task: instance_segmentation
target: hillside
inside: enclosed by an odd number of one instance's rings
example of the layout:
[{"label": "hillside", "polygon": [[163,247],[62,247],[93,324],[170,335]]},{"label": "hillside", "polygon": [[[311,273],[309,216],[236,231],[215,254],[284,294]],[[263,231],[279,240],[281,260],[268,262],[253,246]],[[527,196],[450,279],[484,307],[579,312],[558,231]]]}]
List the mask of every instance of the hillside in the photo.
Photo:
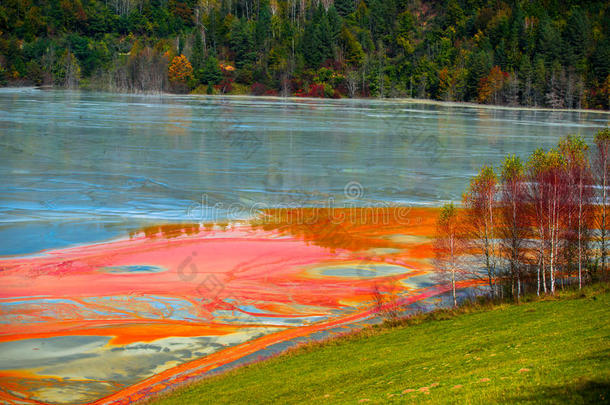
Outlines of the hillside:
[{"label": "hillside", "polygon": [[586,288],[585,294],[567,293],[560,299],[551,299],[519,305],[502,305],[493,309],[452,316],[434,316],[446,320],[428,320],[418,324],[380,330],[371,330],[357,335],[303,348],[284,356],[250,366],[182,388],[151,402],[158,405],[185,403],[331,403],[383,402],[436,403],[506,403],[523,402],[546,403],[607,403],[610,399],[610,290],[599,287]]},{"label": "hillside", "polygon": [[140,92],[172,91],[217,94],[291,95],[317,97],[409,97],[496,104],[569,108],[610,108],[610,7],[606,1],[542,0],[529,1],[463,0],[255,0],[4,0],[0,5],[0,85],[50,84],[63,87]]}]

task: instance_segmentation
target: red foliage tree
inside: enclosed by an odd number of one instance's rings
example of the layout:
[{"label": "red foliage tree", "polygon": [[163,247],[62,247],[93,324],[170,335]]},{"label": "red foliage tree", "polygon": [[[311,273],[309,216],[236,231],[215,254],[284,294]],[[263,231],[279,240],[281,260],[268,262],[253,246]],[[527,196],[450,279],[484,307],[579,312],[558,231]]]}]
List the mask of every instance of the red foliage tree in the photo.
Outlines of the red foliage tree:
[{"label": "red foliage tree", "polygon": [[568,188],[566,198],[568,204],[567,211],[568,232],[567,239],[567,249],[563,249],[568,256],[568,265],[571,261],[571,253],[575,251],[578,272],[579,288],[582,288],[583,274],[583,266],[589,250],[590,232],[592,228],[594,219],[593,199],[594,195],[593,176],[587,155],[588,147],[582,138],[577,136],[569,136],[560,142],[559,147],[565,163],[567,187]]},{"label": "red foliage tree", "polygon": [[487,274],[487,278],[491,294],[495,296],[497,292],[496,283],[497,274],[496,269],[497,265],[498,253],[497,239],[498,237],[498,219],[495,215],[498,179],[492,167],[484,166],[476,177],[471,181],[470,186],[463,199],[467,217],[466,221],[468,236],[473,249],[476,253],[482,255],[483,259],[483,266]]},{"label": "red foliage tree", "polygon": [[598,132],[595,137],[596,153],[594,160],[594,173],[597,184],[600,191],[599,206],[599,213],[596,217],[596,227],[599,231],[600,258],[602,275],[606,278],[607,274],[606,268],[607,254],[608,222],[608,188],[610,180],[610,129],[607,128]]},{"label": "red foliage tree", "polygon": [[520,159],[514,155],[508,155],[503,163],[501,177],[501,190],[499,206],[501,225],[499,233],[500,238],[500,248],[502,255],[508,264],[508,271],[511,282],[511,295],[519,301],[522,291],[522,281],[527,250],[526,244],[530,233],[527,212],[527,186],[524,166]]}]

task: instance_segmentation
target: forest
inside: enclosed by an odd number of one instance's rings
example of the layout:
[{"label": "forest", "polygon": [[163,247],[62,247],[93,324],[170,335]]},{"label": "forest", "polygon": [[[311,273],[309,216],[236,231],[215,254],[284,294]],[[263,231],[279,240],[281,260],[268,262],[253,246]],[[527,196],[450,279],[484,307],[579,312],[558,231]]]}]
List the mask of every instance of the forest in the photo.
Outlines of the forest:
[{"label": "forest", "polygon": [[517,106],[608,109],[610,105],[610,9],[607,1],[514,0],[212,0],[3,0],[0,6],[0,85],[43,85],[111,91],[273,95],[319,97],[402,97]]},{"label": "forest", "polygon": [[451,203],[443,206],[437,221],[437,232],[435,242],[435,263],[441,281],[451,285],[454,305],[457,305],[456,286],[460,281],[479,278],[492,297],[514,298],[516,302],[525,294],[555,294],[556,289],[575,284],[580,288],[586,283],[608,279],[609,233],[610,214],[608,188],[610,177],[610,129],[606,128],[596,134],[592,151],[581,136],[570,135],[561,140],[557,147],[547,151],[540,149],[534,151],[526,162],[513,155],[508,155],[497,172],[493,167],[483,166],[464,194],[460,208]]}]

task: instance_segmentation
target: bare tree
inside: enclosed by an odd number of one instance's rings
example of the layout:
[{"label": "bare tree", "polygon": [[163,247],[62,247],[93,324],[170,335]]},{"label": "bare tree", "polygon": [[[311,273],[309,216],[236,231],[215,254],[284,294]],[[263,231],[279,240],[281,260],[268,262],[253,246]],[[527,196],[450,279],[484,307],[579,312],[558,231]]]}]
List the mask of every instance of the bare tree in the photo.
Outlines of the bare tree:
[{"label": "bare tree", "polygon": [[80,67],[77,58],[68,50],[66,50],[54,66],[53,73],[55,84],[67,88],[77,88],[80,78]]},{"label": "bare tree", "polygon": [[347,73],[346,78],[346,83],[349,97],[351,98],[355,97],[356,94],[358,90],[358,86],[359,76],[358,72],[355,70],[351,70]]},{"label": "bare tree", "polygon": [[400,314],[400,309],[398,300],[398,296],[396,292],[397,289],[393,282],[382,287],[378,284],[374,285],[372,294],[373,296],[374,306],[377,313],[386,323],[395,324],[398,322]]}]

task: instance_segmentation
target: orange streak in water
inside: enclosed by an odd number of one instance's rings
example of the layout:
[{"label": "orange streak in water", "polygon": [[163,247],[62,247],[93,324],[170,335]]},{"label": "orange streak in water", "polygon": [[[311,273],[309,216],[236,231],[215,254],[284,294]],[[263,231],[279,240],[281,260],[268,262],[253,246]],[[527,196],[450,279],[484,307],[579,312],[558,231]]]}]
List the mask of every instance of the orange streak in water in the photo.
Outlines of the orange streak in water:
[{"label": "orange streak in water", "polygon": [[[253,325],[206,322],[217,309],[261,316],[245,308],[236,308],[231,302],[254,306],[270,318],[327,315],[329,310],[341,310],[370,301],[372,288],[380,282],[381,288],[405,278],[426,274],[432,267],[429,260],[432,256],[431,238],[434,233],[437,209],[396,207],[377,209],[300,209],[268,210],[249,226],[220,232],[207,225],[203,231],[197,225],[179,225],[152,227],[143,230],[144,236],[135,236],[129,240],[49,252],[41,257],[0,261],[0,278],[5,286],[0,295],[11,300],[26,302],[2,314],[26,321],[8,324],[0,333],[0,342],[24,339],[77,335],[109,336],[113,345],[152,341],[172,336],[206,336],[232,333]],[[98,401],[127,403],[241,358],[276,343],[361,320],[373,314],[372,309],[307,326],[294,327],[241,344],[175,367]],[[355,265],[362,262],[400,265],[413,270],[406,276],[391,276],[370,278],[327,276],[309,270],[326,266]],[[170,319],[172,308],[163,298],[154,299],[157,307],[135,300],[139,297],[166,296],[190,304],[191,316],[202,323]],[[164,272],[145,274],[113,274],[100,271],[107,266],[122,266],[148,263],[163,268]],[[225,286],[215,299],[203,300],[197,289],[205,274],[213,274]],[[176,271],[188,256],[197,264],[198,272],[194,281],[186,280]],[[45,302],[29,304],[23,296],[67,299],[72,303],[55,303],[56,314],[45,311]],[[416,291],[403,302],[407,304],[446,291],[445,286],[424,291]],[[119,297],[132,297],[123,304]]]},{"label": "orange streak in water", "polygon": [[[128,404],[144,398],[152,393],[158,392],[218,367],[225,365],[277,343],[309,335],[315,332],[330,329],[334,327],[356,322],[366,318],[376,313],[378,309],[372,309],[358,313],[346,316],[323,323],[291,329],[264,336],[248,342],[216,352],[203,358],[186,363],[165,371],[137,384],[94,402],[92,404]],[[407,305],[448,291],[450,287],[437,287],[399,301],[401,305]],[[473,283],[460,283],[460,289]]]}]

